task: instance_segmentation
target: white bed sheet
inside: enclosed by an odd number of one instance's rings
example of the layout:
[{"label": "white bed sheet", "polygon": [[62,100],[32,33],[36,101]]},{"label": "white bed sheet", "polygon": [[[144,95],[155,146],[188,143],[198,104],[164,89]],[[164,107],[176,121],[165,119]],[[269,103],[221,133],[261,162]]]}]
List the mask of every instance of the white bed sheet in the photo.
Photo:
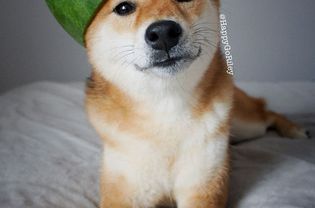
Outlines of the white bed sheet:
[{"label": "white bed sheet", "polygon": [[[97,207],[99,198],[98,193],[98,180],[101,151],[101,143],[96,134],[87,121],[83,107],[84,93],[83,83],[64,84],[47,82],[40,82],[16,89],[0,96],[0,208],[7,208],[92,208]],[[315,207],[315,139],[309,140],[290,140],[281,138],[272,132],[264,137],[253,141],[232,146],[232,168],[229,207],[246,208],[308,208]],[[241,87],[251,94],[266,97],[269,103],[270,108],[285,113],[294,120],[309,129],[314,136],[315,132],[315,83],[307,82],[293,83],[238,83]]]}]

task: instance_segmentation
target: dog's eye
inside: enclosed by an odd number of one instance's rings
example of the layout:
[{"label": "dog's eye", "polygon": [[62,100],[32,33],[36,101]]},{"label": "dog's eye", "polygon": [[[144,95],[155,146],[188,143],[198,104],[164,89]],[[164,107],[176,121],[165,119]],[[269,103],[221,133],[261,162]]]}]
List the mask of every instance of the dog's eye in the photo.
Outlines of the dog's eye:
[{"label": "dog's eye", "polygon": [[117,14],[121,16],[126,16],[134,12],[136,8],[136,5],[130,2],[126,2],[128,1],[124,2],[123,2],[116,6],[113,11]]}]

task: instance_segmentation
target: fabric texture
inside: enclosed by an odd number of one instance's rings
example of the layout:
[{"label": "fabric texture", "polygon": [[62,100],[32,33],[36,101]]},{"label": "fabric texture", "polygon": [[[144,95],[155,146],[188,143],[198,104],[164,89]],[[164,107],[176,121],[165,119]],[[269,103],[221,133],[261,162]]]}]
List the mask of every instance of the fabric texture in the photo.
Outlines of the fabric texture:
[{"label": "fabric texture", "polygon": [[[65,84],[46,82],[40,82],[16,89],[0,96],[0,208],[93,208],[98,207],[99,195],[99,177],[102,143],[87,120],[84,109],[84,88],[82,83]],[[310,208],[315,206],[315,139],[307,140],[293,140],[281,138],[275,133],[271,132],[262,138],[232,146],[232,157],[231,184],[229,202],[229,207],[234,208]],[[267,97],[270,108],[284,113],[301,125],[309,129],[312,135],[315,135],[315,83],[304,83],[238,83],[241,87],[251,94]]]}]

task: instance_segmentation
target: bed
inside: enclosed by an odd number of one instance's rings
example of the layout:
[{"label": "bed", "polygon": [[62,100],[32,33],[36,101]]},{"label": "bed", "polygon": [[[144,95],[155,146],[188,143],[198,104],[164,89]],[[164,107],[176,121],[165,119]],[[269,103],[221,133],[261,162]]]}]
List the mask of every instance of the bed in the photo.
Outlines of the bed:
[{"label": "bed", "polygon": [[[93,129],[88,122],[84,110],[84,83],[70,83],[66,84],[49,82],[39,82],[12,90],[0,96],[0,208],[93,208],[98,207],[98,180],[101,149],[101,143]],[[315,207],[315,139],[295,140],[281,138],[273,132],[270,132],[262,138],[237,144],[231,146],[232,154],[231,187],[228,207],[235,208],[308,208]],[[241,82],[237,84],[250,94],[265,97],[271,109],[281,112],[308,129],[315,136],[315,83],[309,82],[292,82],[270,83]]]}]

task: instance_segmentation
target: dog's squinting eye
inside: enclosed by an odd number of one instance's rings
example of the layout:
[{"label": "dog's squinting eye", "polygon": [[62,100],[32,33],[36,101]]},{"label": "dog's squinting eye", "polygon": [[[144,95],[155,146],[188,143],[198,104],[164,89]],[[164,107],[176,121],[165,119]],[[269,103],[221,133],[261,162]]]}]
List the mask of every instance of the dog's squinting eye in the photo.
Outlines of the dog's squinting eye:
[{"label": "dog's squinting eye", "polygon": [[126,2],[128,1],[124,2],[123,2],[116,6],[113,11],[117,14],[121,16],[126,16],[132,13],[136,10],[136,5],[130,2]]}]

